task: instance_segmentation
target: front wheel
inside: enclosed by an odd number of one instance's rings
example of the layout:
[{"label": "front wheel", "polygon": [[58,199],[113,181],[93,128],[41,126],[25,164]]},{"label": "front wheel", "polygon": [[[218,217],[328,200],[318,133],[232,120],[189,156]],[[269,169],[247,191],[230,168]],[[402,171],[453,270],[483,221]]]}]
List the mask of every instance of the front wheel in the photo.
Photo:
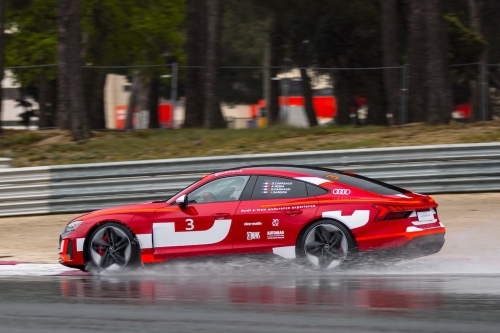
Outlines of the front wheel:
[{"label": "front wheel", "polygon": [[297,250],[297,256],[300,262],[310,267],[321,270],[332,270],[338,268],[347,258],[349,254],[349,250],[354,247],[354,243],[348,231],[339,223],[334,221],[325,220],[314,223],[306,229],[298,243]]},{"label": "front wheel", "polygon": [[104,271],[117,271],[126,268],[136,268],[140,263],[140,248],[132,233],[124,226],[118,223],[109,222],[101,225],[91,233],[86,242],[86,259],[85,270],[101,272]]}]

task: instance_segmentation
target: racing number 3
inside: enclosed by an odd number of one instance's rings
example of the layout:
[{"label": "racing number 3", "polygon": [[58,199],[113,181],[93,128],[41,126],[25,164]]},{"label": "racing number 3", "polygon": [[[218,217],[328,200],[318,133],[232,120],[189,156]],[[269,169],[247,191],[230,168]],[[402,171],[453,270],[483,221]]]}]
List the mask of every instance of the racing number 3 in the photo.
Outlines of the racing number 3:
[{"label": "racing number 3", "polygon": [[189,231],[194,229],[194,221],[191,219],[186,219],[186,221],[184,221],[188,224],[187,225],[185,230],[188,230]]}]

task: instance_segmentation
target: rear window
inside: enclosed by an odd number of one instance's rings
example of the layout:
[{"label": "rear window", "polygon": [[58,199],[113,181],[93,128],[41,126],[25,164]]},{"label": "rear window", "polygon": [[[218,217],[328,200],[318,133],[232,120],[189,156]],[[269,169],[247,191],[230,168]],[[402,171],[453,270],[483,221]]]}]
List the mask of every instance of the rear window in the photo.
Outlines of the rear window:
[{"label": "rear window", "polygon": [[337,182],[341,183],[374,193],[382,195],[393,195],[409,193],[409,191],[383,182],[356,174],[339,173],[334,175],[339,177],[338,178]]},{"label": "rear window", "polygon": [[329,191],[325,189],[308,183],[309,184],[306,184],[308,195],[309,196],[318,196],[323,195],[329,193]]}]

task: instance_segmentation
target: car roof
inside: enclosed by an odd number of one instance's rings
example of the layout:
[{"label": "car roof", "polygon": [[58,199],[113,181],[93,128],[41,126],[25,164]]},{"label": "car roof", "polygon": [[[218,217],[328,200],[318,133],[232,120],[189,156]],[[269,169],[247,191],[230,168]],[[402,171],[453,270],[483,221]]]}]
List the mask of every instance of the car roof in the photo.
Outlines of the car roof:
[{"label": "car roof", "polygon": [[211,175],[216,177],[224,175],[228,175],[240,172],[244,174],[267,174],[287,176],[309,176],[324,177],[329,174],[337,174],[343,172],[338,170],[318,167],[298,165],[280,164],[264,164],[260,165],[255,165],[235,168],[229,169],[211,174]]}]

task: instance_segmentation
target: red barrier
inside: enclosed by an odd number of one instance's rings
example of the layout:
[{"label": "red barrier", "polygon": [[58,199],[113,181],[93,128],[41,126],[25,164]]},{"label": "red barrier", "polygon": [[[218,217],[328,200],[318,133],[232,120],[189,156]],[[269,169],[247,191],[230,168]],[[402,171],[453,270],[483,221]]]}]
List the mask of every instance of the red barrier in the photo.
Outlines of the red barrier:
[{"label": "red barrier", "polygon": [[[331,118],[336,116],[337,112],[337,103],[335,97],[329,96],[313,96],[313,104],[315,111],[317,117]],[[280,97],[279,102],[280,106],[304,106],[304,98],[301,96],[290,96],[288,97]],[[251,116],[257,116],[259,109],[267,107],[265,100],[260,100],[258,104],[251,105]]]}]

